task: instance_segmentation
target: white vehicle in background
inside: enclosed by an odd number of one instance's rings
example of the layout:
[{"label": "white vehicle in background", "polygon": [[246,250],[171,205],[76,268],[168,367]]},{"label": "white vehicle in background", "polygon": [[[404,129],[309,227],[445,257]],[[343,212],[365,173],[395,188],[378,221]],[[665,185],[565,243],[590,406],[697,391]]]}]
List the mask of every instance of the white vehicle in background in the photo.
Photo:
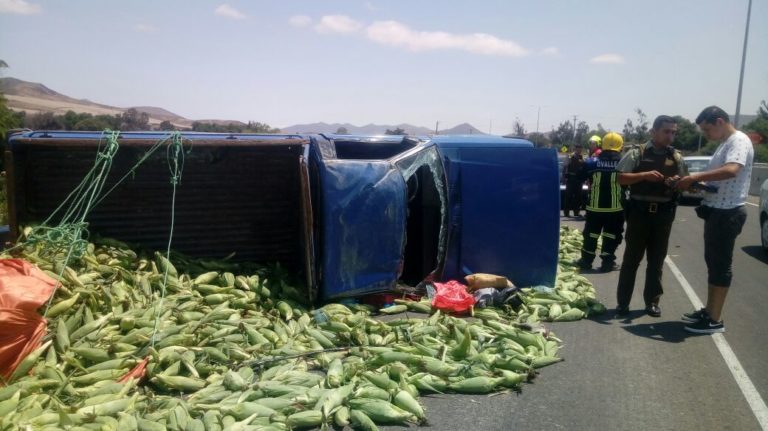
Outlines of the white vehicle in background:
[{"label": "white vehicle in background", "polygon": [[759,220],[761,231],[761,241],[762,247],[764,251],[768,252],[768,180],[763,182],[760,190],[759,213]]},{"label": "white vehicle in background", "polygon": [[[712,156],[689,156],[683,158],[689,173],[701,172],[702,171],[707,170]],[[702,201],[705,191],[690,189],[682,192],[682,199],[690,201]]]}]

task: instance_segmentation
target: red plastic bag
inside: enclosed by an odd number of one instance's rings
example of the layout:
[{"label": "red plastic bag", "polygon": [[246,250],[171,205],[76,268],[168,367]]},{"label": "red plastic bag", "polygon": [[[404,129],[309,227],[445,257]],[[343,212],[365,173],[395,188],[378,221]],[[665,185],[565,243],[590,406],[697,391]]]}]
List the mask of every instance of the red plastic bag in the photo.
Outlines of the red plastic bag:
[{"label": "red plastic bag", "polygon": [[7,380],[12,374],[17,365],[32,351],[38,347],[47,329],[47,324],[45,319],[37,313],[37,309],[48,301],[56,286],[56,281],[51,278],[32,264],[21,259],[0,259],[0,375]]},{"label": "red plastic bag", "polygon": [[445,311],[457,313],[463,313],[469,310],[475,303],[475,298],[467,292],[467,287],[454,279],[445,283],[433,283],[436,289],[436,293],[432,301],[432,307]]},{"label": "red plastic bag", "polygon": [[132,379],[136,379],[140,380],[144,378],[146,374],[146,367],[149,360],[149,355],[139,363],[132,369],[126,374],[117,381],[120,383],[124,383],[129,381]]}]

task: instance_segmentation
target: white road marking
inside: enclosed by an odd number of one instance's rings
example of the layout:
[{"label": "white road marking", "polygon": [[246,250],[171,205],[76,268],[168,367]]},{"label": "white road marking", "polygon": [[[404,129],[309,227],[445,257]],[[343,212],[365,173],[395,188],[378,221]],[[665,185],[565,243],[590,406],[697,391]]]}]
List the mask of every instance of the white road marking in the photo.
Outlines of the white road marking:
[{"label": "white road marking", "polygon": [[757,207],[760,205],[749,202],[744,202],[747,204],[752,206]]},{"label": "white road marking", "polygon": [[[755,416],[763,431],[768,430],[768,407],[757,390],[745,371],[722,333],[716,333],[711,335],[713,341],[720,352]],[[673,274],[677,279],[696,310],[703,308],[703,304],[681,272],[668,255],[665,261]]]}]

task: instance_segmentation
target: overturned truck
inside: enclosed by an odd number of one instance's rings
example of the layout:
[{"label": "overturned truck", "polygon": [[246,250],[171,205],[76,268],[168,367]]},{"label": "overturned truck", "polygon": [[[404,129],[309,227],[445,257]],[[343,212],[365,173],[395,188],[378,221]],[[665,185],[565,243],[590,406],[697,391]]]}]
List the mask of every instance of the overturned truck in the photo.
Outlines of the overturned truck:
[{"label": "overturned truck", "polygon": [[[413,286],[428,277],[435,280],[458,279],[469,273],[486,272],[505,276],[520,286],[554,284],[558,259],[559,193],[557,160],[555,150],[534,148],[530,141],[490,136],[436,136],[432,137],[382,136],[217,134],[185,132],[177,135],[183,146],[183,162],[174,189],[169,178],[168,151],[155,151],[170,135],[158,132],[120,132],[103,190],[87,217],[88,231],[157,250],[166,248],[173,223],[173,249],[195,257],[220,258],[234,253],[233,260],[263,263],[277,262],[303,276],[308,301],[325,300],[391,290],[400,282]],[[40,223],[52,214],[90,171],[105,141],[103,132],[33,131],[12,135],[5,153],[10,235],[18,238],[20,227]]]}]

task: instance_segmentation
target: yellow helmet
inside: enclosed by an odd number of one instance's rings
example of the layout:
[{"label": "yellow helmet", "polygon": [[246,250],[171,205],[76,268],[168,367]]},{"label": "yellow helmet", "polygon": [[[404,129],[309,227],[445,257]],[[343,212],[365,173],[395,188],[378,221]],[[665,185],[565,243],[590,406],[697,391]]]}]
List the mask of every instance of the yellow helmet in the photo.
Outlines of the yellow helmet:
[{"label": "yellow helmet", "polygon": [[624,141],[621,135],[615,132],[609,132],[603,137],[602,144],[602,150],[616,151],[618,152],[622,149]]},{"label": "yellow helmet", "polygon": [[601,145],[601,138],[597,135],[593,135],[589,140],[590,143],[594,143],[597,147],[600,147]]}]

